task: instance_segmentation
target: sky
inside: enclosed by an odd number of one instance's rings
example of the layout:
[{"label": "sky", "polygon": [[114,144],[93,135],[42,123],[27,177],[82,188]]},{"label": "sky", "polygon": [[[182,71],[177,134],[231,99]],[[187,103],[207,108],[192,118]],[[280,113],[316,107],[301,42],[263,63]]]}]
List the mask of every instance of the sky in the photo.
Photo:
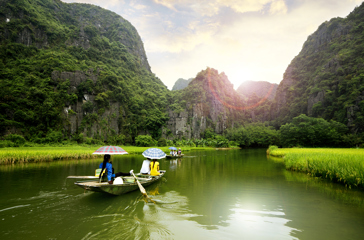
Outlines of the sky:
[{"label": "sky", "polygon": [[118,14],[131,23],[137,30],[142,39],[147,56],[152,71],[170,90],[179,78],[187,79],[196,77],[197,73],[209,67],[225,73],[236,90],[242,82],[250,80],[255,81],[266,81],[279,84],[287,67],[293,59],[300,51],[308,36],[315,32],[322,23],[336,17],[344,18],[358,6],[362,3],[362,0],[61,0],[67,3],[75,2],[93,4],[112,11]]}]

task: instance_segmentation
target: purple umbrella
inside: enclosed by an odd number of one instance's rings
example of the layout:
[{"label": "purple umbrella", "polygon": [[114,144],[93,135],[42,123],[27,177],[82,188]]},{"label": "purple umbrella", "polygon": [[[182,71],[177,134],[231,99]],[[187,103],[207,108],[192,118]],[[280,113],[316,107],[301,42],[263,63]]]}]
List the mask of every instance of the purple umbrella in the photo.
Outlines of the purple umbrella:
[{"label": "purple umbrella", "polygon": [[117,155],[128,154],[125,150],[117,146],[103,146],[105,147],[101,147],[94,152],[93,154],[98,154],[103,155],[107,154],[112,155]]}]

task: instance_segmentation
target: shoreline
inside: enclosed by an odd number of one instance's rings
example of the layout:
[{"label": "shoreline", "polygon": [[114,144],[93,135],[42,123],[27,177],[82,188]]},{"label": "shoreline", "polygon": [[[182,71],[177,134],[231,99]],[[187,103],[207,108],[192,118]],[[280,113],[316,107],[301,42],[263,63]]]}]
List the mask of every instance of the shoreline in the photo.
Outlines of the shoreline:
[{"label": "shoreline", "polygon": [[286,169],[292,171],[304,172],[313,177],[325,178],[325,179],[342,184],[349,188],[355,187],[360,188],[364,188],[364,149],[328,148],[277,148],[276,146],[272,146],[267,150],[267,154],[274,157],[282,158]]},{"label": "shoreline", "polygon": [[[49,146],[27,147],[18,147],[0,148],[0,165],[14,164],[21,163],[29,163],[46,162],[55,161],[83,159],[91,159],[100,157],[100,155],[93,155],[92,153],[102,146],[96,145],[85,146],[83,145],[71,145],[69,146]],[[143,153],[146,149],[151,148],[159,148],[163,150],[167,155],[170,151],[169,146],[165,147],[159,147],[155,146],[149,147],[125,146],[119,146],[130,154],[139,154]],[[182,152],[196,150],[220,150],[219,148],[209,147],[182,147],[181,145]],[[239,148],[225,148],[221,150],[228,150],[237,149]]]}]

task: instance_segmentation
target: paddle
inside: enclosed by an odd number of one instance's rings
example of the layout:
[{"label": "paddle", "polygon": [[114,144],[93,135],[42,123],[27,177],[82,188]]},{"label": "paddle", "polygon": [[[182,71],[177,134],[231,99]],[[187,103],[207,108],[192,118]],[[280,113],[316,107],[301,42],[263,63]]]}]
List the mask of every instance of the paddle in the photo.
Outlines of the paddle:
[{"label": "paddle", "polygon": [[142,185],[140,183],[132,171],[132,174],[136,181],[141,192],[144,196],[148,197],[146,191]]},{"label": "paddle", "polygon": [[140,183],[138,179],[136,177],[132,171],[132,174],[134,178],[137,182],[139,188],[143,196],[145,197],[154,203],[156,203],[149,197],[148,196],[145,189],[144,188]]}]

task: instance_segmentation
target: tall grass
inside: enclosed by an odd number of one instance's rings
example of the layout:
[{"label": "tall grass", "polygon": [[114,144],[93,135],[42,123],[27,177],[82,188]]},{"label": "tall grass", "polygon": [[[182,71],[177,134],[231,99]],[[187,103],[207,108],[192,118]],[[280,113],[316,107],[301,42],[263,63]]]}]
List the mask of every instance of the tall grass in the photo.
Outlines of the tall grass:
[{"label": "tall grass", "polygon": [[0,149],[0,164],[22,163],[27,162],[44,162],[57,160],[76,159],[96,158],[101,156],[91,154],[96,150],[87,147],[71,146],[65,147],[42,147],[30,148],[26,147],[12,148],[4,148]]},{"label": "tall grass", "polygon": [[[78,159],[83,159],[100,158],[100,155],[91,154],[101,146],[85,146],[73,145],[75,146],[51,147],[22,147],[0,148],[0,164],[26,163],[29,162],[46,162],[59,160]],[[120,146],[130,154],[140,154],[150,147]],[[215,150],[215,148],[205,147],[181,147],[183,154],[185,151],[196,150]],[[166,147],[156,147],[169,154],[170,150]]]},{"label": "tall grass", "polygon": [[277,149],[268,149],[268,153],[273,156],[284,158],[286,169],[297,171],[306,172],[313,176],[326,178],[336,182],[344,183],[349,189],[353,186],[362,188],[364,185],[364,149],[340,149],[314,148],[291,148],[281,149],[275,148]]}]

